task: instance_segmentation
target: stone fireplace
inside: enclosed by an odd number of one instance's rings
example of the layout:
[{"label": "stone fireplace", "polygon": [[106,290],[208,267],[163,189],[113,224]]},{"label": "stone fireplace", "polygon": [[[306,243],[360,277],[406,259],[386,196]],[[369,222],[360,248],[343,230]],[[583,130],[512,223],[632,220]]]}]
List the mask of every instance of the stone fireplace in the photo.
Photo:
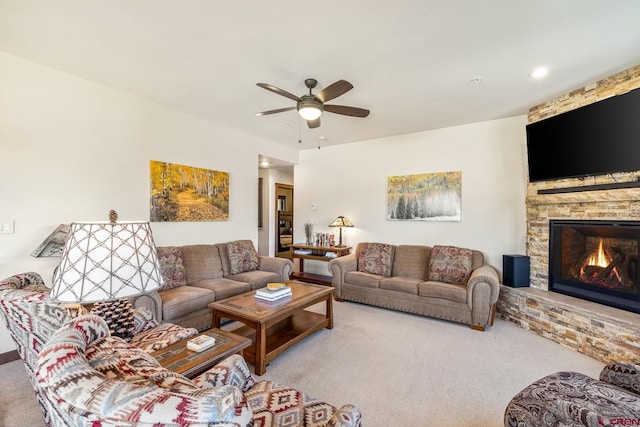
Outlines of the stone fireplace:
[{"label": "stone fireplace", "polygon": [[[625,258],[615,263],[627,263],[622,289],[612,291],[603,285],[585,282],[579,267],[576,279],[575,267],[601,243],[593,235],[598,229],[587,230],[574,224],[564,231],[564,237],[572,241],[564,247],[565,266],[550,261],[550,242],[564,239],[551,231],[551,224],[572,224],[576,222],[593,225],[595,221],[627,224],[640,220],[640,188],[623,185],[638,180],[640,170],[628,173],[528,183],[526,200],[527,220],[526,254],[530,257],[531,265],[530,288],[513,288],[502,286],[497,308],[499,316],[566,346],[605,362],[615,359],[638,362],[640,358],[640,316],[638,309],[606,304],[601,301],[593,302],[591,291],[598,287],[597,291],[605,295],[615,294],[615,300],[624,295],[637,299],[638,291],[627,291],[625,281],[631,278],[638,284],[637,254],[638,237],[623,238],[614,233],[604,237],[603,244],[615,258],[616,251],[622,251]],[[528,118],[530,123],[640,87],[640,65],[531,109]],[[606,268],[613,269],[611,262],[604,267],[587,265],[586,274],[595,274],[597,281],[603,278]],[[575,295],[579,286],[587,290],[586,295]],[[604,283],[612,283],[613,278],[607,277]],[[561,294],[556,288],[564,288]],[[554,283],[550,289],[550,278]]]},{"label": "stone fireplace", "polygon": [[640,223],[635,221],[581,220],[550,220],[549,260],[549,290],[640,314],[640,303],[638,258],[640,246]]}]

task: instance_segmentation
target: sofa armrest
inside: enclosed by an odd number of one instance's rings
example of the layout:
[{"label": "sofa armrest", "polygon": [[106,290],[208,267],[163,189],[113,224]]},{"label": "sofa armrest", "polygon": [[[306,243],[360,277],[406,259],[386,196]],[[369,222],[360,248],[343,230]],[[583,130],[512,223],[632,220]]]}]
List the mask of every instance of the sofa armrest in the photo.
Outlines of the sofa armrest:
[{"label": "sofa armrest", "polygon": [[353,405],[348,404],[344,405],[337,410],[327,424],[327,426],[336,427],[357,427],[361,426],[361,414],[360,409]]},{"label": "sofa armrest", "polygon": [[14,275],[0,281],[0,290],[9,290],[20,289],[25,288],[32,285],[36,285],[41,286],[35,290],[43,290],[45,289],[43,280],[39,274],[34,272],[23,273]]},{"label": "sofa armrest", "polygon": [[201,388],[212,388],[227,385],[238,387],[243,393],[247,391],[255,385],[255,380],[251,374],[245,360],[240,355],[233,355],[228,357],[212,368],[192,380]]},{"label": "sofa armrest", "polygon": [[280,275],[280,280],[283,282],[288,281],[293,271],[293,262],[286,258],[273,257],[265,256],[259,256],[260,270],[262,270],[276,273]]},{"label": "sofa armrest", "polygon": [[351,254],[333,259],[328,264],[328,268],[332,275],[332,285],[334,288],[335,297],[342,298],[342,286],[344,282],[345,273],[357,270],[357,262],[356,253]]},{"label": "sofa armrest", "polygon": [[473,302],[473,298],[474,288],[481,284],[487,284],[490,290],[489,301],[489,305],[496,304],[498,299],[500,287],[498,274],[494,268],[488,265],[483,265],[473,271],[467,283],[467,300],[470,307]]},{"label": "sofa armrest", "polygon": [[157,291],[152,291],[152,292],[131,297],[128,298],[131,304],[135,309],[145,307],[150,310],[155,319],[158,323],[162,323],[162,300],[160,296]]},{"label": "sofa armrest", "polygon": [[614,385],[636,394],[640,394],[640,365],[624,362],[611,362],[603,368],[600,374],[600,380]]}]

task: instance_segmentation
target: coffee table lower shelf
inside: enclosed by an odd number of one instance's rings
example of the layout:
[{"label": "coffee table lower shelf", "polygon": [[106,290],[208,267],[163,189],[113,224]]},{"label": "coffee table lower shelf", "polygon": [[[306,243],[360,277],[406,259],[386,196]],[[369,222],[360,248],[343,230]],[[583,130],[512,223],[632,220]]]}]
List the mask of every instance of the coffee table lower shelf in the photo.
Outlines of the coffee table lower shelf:
[{"label": "coffee table lower shelf", "polygon": [[198,352],[187,349],[187,342],[196,337],[191,337],[154,352],[150,354],[164,367],[169,370],[183,375],[189,378],[193,378],[203,372],[210,368],[232,354],[243,354],[243,350],[251,344],[250,340],[242,336],[215,328],[203,332],[197,335],[207,335],[216,338],[216,344],[211,348]]},{"label": "coffee table lower shelf", "polygon": [[293,272],[291,276],[291,280],[297,280],[310,283],[329,286],[332,284],[332,276],[323,275],[311,273],[303,272]]},{"label": "coffee table lower shelf", "polygon": [[[266,328],[266,336],[265,363],[269,363],[283,352],[308,336],[324,328],[332,327],[325,315],[304,310],[302,310],[283,320]],[[243,354],[245,359],[256,366],[256,329],[246,325],[232,331],[235,334],[249,338],[252,342],[250,346],[244,349]]]}]

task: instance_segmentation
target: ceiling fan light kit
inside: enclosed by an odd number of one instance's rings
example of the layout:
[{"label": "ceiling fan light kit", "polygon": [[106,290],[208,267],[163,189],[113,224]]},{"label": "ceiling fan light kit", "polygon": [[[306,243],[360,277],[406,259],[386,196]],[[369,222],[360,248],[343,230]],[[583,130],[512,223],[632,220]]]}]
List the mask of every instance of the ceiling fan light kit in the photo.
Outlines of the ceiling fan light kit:
[{"label": "ceiling fan light kit", "polygon": [[304,99],[304,96],[301,102],[300,100],[297,105],[297,109],[300,116],[307,121],[311,120],[315,120],[320,117],[320,116],[324,110],[322,104],[318,102],[311,98]]},{"label": "ceiling fan light kit", "polygon": [[257,83],[258,86],[290,99],[296,101],[296,107],[288,107],[256,113],[258,116],[273,114],[292,110],[296,109],[301,117],[306,120],[309,128],[316,128],[320,126],[320,117],[323,112],[326,111],[336,114],[363,118],[369,116],[369,110],[356,107],[324,104],[324,103],[340,96],[353,88],[352,84],[344,80],[340,80],[330,85],[315,95],[313,95],[312,90],[317,84],[316,79],[305,79],[305,84],[310,92],[300,97],[267,83]]}]

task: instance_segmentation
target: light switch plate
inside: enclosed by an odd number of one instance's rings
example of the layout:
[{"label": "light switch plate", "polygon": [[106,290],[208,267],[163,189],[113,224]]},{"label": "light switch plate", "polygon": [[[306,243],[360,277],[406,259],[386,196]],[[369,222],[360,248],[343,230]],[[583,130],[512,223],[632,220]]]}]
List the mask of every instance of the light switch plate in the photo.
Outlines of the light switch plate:
[{"label": "light switch plate", "polygon": [[4,221],[0,222],[0,234],[13,234],[14,232],[14,221],[12,220],[10,221]]}]

